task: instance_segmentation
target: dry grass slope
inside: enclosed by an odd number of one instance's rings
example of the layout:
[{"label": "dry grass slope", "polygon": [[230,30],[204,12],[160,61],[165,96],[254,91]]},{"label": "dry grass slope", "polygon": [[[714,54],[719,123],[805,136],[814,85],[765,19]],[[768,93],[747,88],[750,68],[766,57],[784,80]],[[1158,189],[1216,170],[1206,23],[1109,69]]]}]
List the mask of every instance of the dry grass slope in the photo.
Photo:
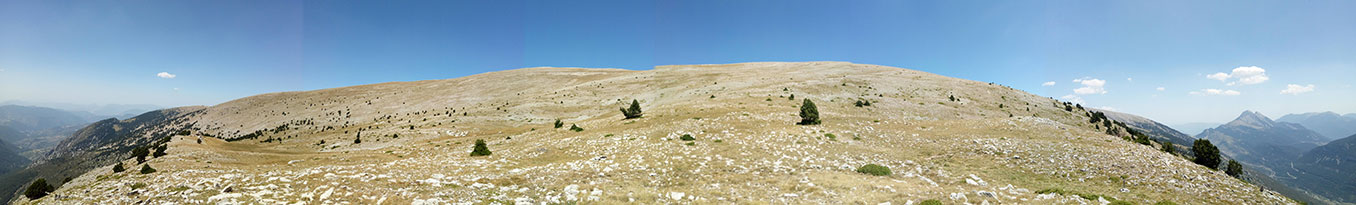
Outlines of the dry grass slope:
[{"label": "dry grass slope", "polygon": [[[294,203],[429,204],[460,202],[485,203],[620,203],[917,203],[934,198],[948,204],[969,203],[1065,204],[1094,203],[1077,194],[1104,196],[1140,204],[1170,201],[1182,204],[1287,204],[1293,201],[1154,149],[1104,134],[1079,111],[1067,112],[1055,100],[993,84],[957,79],[906,69],[839,62],[771,63],[662,66],[650,71],[570,68],[532,68],[489,73],[454,79],[387,83],[300,92],[271,93],[239,99],[208,108],[190,120],[198,131],[171,140],[167,156],[147,162],[159,171],[152,174],[112,173],[109,166],[86,173],[39,203],[223,203]],[[797,126],[800,99],[812,99],[818,106],[823,125]],[[617,109],[627,105],[637,98],[644,109],[644,118],[624,120]],[[889,176],[873,176],[853,171],[865,164],[881,164],[893,171]],[[468,155],[475,140],[486,139],[493,155],[474,157]],[[556,119],[585,128],[581,133],[553,127]],[[211,137],[196,143],[203,134],[232,140],[258,132],[250,138],[229,142]],[[856,100],[869,100],[872,106],[854,107]],[[1066,192],[1040,194],[1036,191],[1054,188]],[[694,136],[695,141],[677,140],[683,134]],[[361,132],[362,143],[352,143]]]}]

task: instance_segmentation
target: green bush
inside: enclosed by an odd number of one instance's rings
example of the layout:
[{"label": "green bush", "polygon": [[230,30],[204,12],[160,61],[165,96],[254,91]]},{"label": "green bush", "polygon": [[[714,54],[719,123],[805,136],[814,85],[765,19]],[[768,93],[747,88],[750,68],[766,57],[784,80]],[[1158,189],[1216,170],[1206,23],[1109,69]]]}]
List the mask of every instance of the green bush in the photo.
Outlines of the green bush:
[{"label": "green bush", "polygon": [[143,166],[140,171],[141,174],[148,174],[156,172],[157,170],[154,169],[148,166],[150,165],[147,164],[143,164]]},{"label": "green bush", "polygon": [[1170,154],[1174,154],[1175,152],[1175,148],[1173,143],[1171,142],[1165,141],[1161,143],[1161,150]]},{"label": "green bush", "polygon": [[1221,162],[1219,151],[1217,147],[1212,144],[1209,140],[1205,139],[1199,139],[1194,141],[1192,149],[1195,155],[1195,163],[1205,166],[1211,169],[1218,169],[1219,165]]},{"label": "green bush", "polygon": [[877,176],[884,176],[891,174],[890,168],[884,166],[873,164],[868,164],[856,169],[856,172],[861,173]]},{"label": "green bush", "polygon": [[1154,204],[1155,205],[1177,205],[1176,203],[1169,201],[1160,201]]},{"label": "green bush", "polygon": [[32,183],[28,187],[24,193],[24,195],[30,199],[37,199],[43,197],[56,190],[56,188],[47,183],[45,179],[39,178]]},{"label": "green bush", "polygon": [[625,117],[624,119],[630,119],[642,117],[642,111],[638,102],[638,100],[633,100],[633,101],[629,108],[621,108],[621,111]]},{"label": "green bush", "polygon": [[574,124],[572,124],[570,129],[569,130],[577,132],[582,132],[584,129]]},{"label": "green bush", "polygon": [[680,140],[685,141],[691,141],[695,140],[695,138],[688,134],[685,134],[680,137]]},{"label": "green bush", "polygon": [[138,163],[144,163],[146,158],[148,154],[149,156],[149,151],[147,147],[141,146],[133,149],[132,154],[137,160]]},{"label": "green bush", "polygon": [[125,169],[122,164],[123,163],[119,162],[112,168],[112,171],[115,173],[119,173],[125,171]]},{"label": "green bush", "polygon": [[165,152],[168,146],[169,145],[162,145],[157,147],[156,147],[154,153],[153,151],[152,156],[156,158],[167,155],[166,152]]},{"label": "green bush", "polygon": [[554,128],[559,129],[557,128],[562,128],[563,126],[563,122],[561,120],[557,119],[556,119],[554,123]]},{"label": "green bush", "polygon": [[825,133],[827,134],[823,135],[831,140],[836,140],[836,135],[835,135],[831,133]]},{"label": "green bush", "polygon": [[492,153],[488,148],[486,142],[482,139],[477,139],[477,140],[474,145],[473,150],[470,154],[470,156],[487,156],[492,154]]},{"label": "green bush", "polygon": [[930,199],[921,202],[920,205],[941,205],[944,203],[942,203],[938,200],[934,199]]},{"label": "green bush", "polygon": [[816,125],[821,123],[817,109],[815,105],[812,101],[808,99],[804,99],[803,104],[800,108],[800,114],[799,114],[802,119],[797,125]]},{"label": "green bush", "polygon": [[1241,164],[1234,160],[1229,160],[1226,166],[1226,174],[1238,178],[1242,173],[1243,172]]}]

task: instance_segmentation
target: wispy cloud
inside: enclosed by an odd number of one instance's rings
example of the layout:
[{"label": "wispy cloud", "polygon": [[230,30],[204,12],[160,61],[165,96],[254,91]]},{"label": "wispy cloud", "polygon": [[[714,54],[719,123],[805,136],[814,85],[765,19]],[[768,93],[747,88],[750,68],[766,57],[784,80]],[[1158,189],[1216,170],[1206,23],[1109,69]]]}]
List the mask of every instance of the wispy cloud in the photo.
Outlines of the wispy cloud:
[{"label": "wispy cloud", "polygon": [[1091,94],[1104,94],[1108,92],[1104,88],[1106,81],[1094,78],[1086,78],[1072,80],[1073,82],[1082,84],[1085,87],[1081,87],[1074,90],[1076,94],[1084,95]]},{"label": "wispy cloud", "polygon": [[[1262,83],[1270,79],[1265,73],[1265,69],[1254,66],[1244,66],[1242,67],[1238,67],[1232,70],[1231,73],[1226,73],[1220,72],[1212,74],[1206,76],[1206,78],[1211,79],[1218,80],[1222,82],[1226,82],[1226,85],[1245,85]],[[1234,79],[1234,82],[1229,80]]]},{"label": "wispy cloud", "polygon": [[1164,91],[1165,89],[1165,87],[1158,87],[1154,90],[1160,91]]},{"label": "wispy cloud", "polygon": [[1210,89],[1203,89],[1199,91],[1193,91],[1189,92],[1189,94],[1196,95],[1213,95],[1234,96],[1239,95],[1242,93],[1241,92],[1233,90]]},{"label": "wispy cloud", "polygon": [[1288,94],[1297,95],[1303,93],[1311,92],[1314,91],[1315,87],[1313,84],[1310,84],[1303,86],[1295,84],[1288,84],[1286,89],[1280,91],[1281,94]]},{"label": "wispy cloud", "polygon": [[1060,98],[1066,101],[1078,104],[1082,104],[1085,103],[1083,99],[1080,97],[1079,96],[1070,94],[1071,95],[1065,95]]},{"label": "wispy cloud", "polygon": [[[1057,83],[1053,81],[1049,81],[1044,83],[1040,84],[1043,86],[1053,86]],[[4,71],[2,70],[0,70],[0,71]]]},{"label": "wispy cloud", "polygon": [[171,79],[176,77],[176,75],[168,73],[169,72],[159,72],[161,73],[157,73],[156,76],[162,78]]}]

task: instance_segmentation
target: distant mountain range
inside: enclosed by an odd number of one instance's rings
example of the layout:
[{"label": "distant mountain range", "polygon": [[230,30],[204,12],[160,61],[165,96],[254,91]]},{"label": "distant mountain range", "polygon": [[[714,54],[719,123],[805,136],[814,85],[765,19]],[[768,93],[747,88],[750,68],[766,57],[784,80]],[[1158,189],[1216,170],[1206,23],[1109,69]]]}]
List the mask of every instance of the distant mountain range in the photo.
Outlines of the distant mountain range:
[{"label": "distant mountain range", "polygon": [[1171,125],[1171,127],[1183,133],[1194,136],[1199,134],[1205,130],[1216,127],[1222,125],[1221,123],[1203,122],[1196,122],[1194,123],[1189,123],[1175,124]]},{"label": "distant mountain range", "polygon": [[61,103],[39,102],[34,102],[15,100],[0,102],[0,105],[15,105],[33,107],[41,107],[62,110],[84,117],[94,117],[99,119],[90,119],[91,122],[111,117],[115,117],[119,119],[126,119],[146,112],[163,108],[162,106],[143,104],[83,104]]},{"label": "distant mountain range", "polygon": [[[1239,117],[1232,121],[1216,128],[1207,129],[1197,136],[1197,138],[1207,139],[1219,147],[1222,153],[1236,158],[1241,162],[1271,169],[1288,168],[1291,160],[1295,159],[1308,150],[1326,143],[1329,139],[1296,123],[1276,122],[1256,111],[1245,111]],[[1274,175],[1274,171],[1269,175]]]},{"label": "distant mountain range", "polygon": [[1300,124],[1309,129],[1319,133],[1330,139],[1337,139],[1346,137],[1351,135],[1356,134],[1356,113],[1344,115],[1340,115],[1334,112],[1310,112],[1312,113],[1290,114],[1280,117],[1276,121],[1296,123]]},{"label": "distant mountain range", "polygon": [[[1356,190],[1350,187],[1356,187],[1356,178],[1349,173],[1356,172],[1356,149],[1356,140],[1351,137],[1329,143],[1329,138],[1300,124],[1288,122],[1274,121],[1260,113],[1252,111],[1246,111],[1234,120],[1215,128],[1206,129],[1196,138],[1208,139],[1219,148],[1221,152],[1263,173],[1256,173],[1278,179],[1289,186],[1300,188],[1338,202],[1345,203],[1356,203]],[[1318,115],[1286,115],[1292,120],[1315,122],[1325,122],[1334,118],[1326,117],[1313,117]]]}]

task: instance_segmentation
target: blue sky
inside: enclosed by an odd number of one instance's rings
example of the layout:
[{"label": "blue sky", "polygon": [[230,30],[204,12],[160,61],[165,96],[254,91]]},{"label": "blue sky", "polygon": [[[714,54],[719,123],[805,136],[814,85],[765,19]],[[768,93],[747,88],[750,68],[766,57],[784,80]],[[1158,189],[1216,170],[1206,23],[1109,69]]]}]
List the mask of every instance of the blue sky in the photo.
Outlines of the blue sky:
[{"label": "blue sky", "polygon": [[[0,0],[0,100],[101,104],[210,105],[265,92],[308,90],[384,82],[455,78],[485,72],[536,66],[603,67],[642,70],[658,65],[728,63],[759,61],[845,61],[909,68],[953,77],[1004,84],[1044,96],[1079,100],[1089,107],[1107,107],[1172,123],[1229,121],[1244,110],[1257,110],[1274,117],[1289,113],[1321,111],[1356,112],[1356,95],[1351,78],[1356,75],[1356,19],[1356,1],[727,1],[410,1],[386,2],[313,1],[52,1]],[[1281,93],[1293,83],[1299,92]],[[158,77],[162,71],[174,78]]]}]

